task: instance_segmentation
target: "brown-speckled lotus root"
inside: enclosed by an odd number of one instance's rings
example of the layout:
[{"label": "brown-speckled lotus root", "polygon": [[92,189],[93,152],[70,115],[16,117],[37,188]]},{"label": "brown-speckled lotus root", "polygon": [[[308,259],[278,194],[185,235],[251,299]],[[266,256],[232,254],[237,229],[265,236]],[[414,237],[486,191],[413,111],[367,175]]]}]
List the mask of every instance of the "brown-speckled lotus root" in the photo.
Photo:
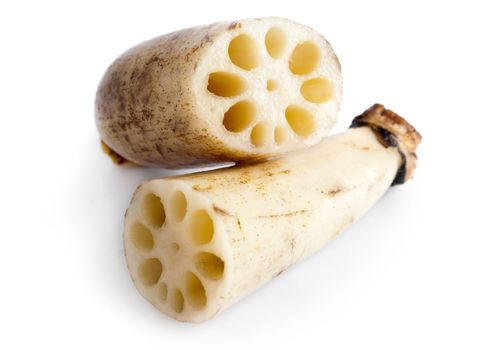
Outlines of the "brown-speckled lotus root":
[{"label": "brown-speckled lotus root", "polygon": [[147,41],[127,51],[110,66],[104,75],[98,89],[96,99],[96,121],[106,152],[120,164],[128,161],[138,164],[173,168],[228,161],[245,161],[269,157],[315,144],[328,133],[336,120],[342,96],[342,83],[340,65],[331,47],[322,36],[306,26],[281,18],[243,20],[230,23],[220,23],[182,30]]},{"label": "brown-speckled lotus root", "polygon": [[[421,137],[410,124],[382,106],[376,105],[354,120],[360,124],[343,133],[328,138],[316,146],[265,162],[188,175],[148,181],[137,189],[126,214],[124,238],[127,264],[132,278],[139,292],[159,310],[181,321],[200,322],[209,319],[282,272],[319,249],[367,211],[399,177],[403,180],[410,178],[416,166],[415,152]],[[413,155],[410,163],[408,155]]]}]

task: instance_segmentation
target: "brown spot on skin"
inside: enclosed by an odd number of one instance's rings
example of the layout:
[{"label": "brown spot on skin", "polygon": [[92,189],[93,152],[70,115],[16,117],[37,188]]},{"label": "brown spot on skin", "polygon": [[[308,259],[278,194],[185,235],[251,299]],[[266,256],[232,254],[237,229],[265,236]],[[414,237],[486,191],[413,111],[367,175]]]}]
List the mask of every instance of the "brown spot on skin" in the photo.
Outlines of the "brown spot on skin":
[{"label": "brown spot on skin", "polygon": [[240,23],[236,22],[234,22],[230,24],[228,28],[228,30],[232,30],[239,29],[242,27]]},{"label": "brown spot on skin", "polygon": [[338,195],[338,194],[353,190],[357,189],[357,186],[353,186],[349,188],[341,186],[336,186],[332,188],[331,188],[328,190],[322,190],[321,193],[331,197],[334,196]]},{"label": "brown spot on skin", "polygon": [[303,214],[309,211],[307,210],[297,210],[299,211],[295,211],[286,213],[279,214],[265,215],[258,216],[258,218],[270,218],[287,217],[291,217],[295,215],[302,214]]},{"label": "brown spot on skin", "polygon": [[266,173],[267,176],[271,177],[275,175],[282,174],[288,174],[292,171],[288,169],[284,170],[278,172],[274,172],[268,171]]},{"label": "brown spot on skin", "polygon": [[163,159],[167,158],[165,156],[165,154],[159,146],[158,144],[155,144],[155,148],[156,150],[162,157]]},{"label": "brown spot on skin", "polygon": [[199,192],[206,192],[212,190],[213,187],[210,185],[205,186],[207,187],[202,187],[199,185],[194,185],[193,184],[192,189]]},{"label": "brown spot on skin", "polygon": [[279,276],[284,272],[285,272],[286,269],[283,269],[277,273],[274,277],[275,278]]},{"label": "brown spot on skin", "polygon": [[221,215],[230,216],[232,216],[233,217],[234,215],[223,209],[214,204],[213,203],[213,208],[215,212]]},{"label": "brown spot on skin", "polygon": [[329,191],[328,192],[329,195],[334,196],[339,193],[342,192],[342,189],[338,187]]},{"label": "brown spot on skin", "polygon": [[239,179],[239,183],[244,184],[248,183],[251,179],[250,174],[248,171],[244,171],[244,172],[240,174]]},{"label": "brown spot on skin", "polygon": [[365,146],[361,148],[363,151],[369,151],[370,149],[370,147]]},{"label": "brown spot on skin", "polygon": [[322,191],[322,193],[326,195],[331,197],[335,196],[340,193],[344,192],[346,189],[342,187],[338,186],[335,187],[330,189],[326,191]]},{"label": "brown spot on skin", "polygon": [[[194,47],[189,53],[189,55],[191,55],[195,53],[199,48],[198,46]],[[211,41],[210,36],[207,34],[205,37],[205,38],[207,41]]]}]

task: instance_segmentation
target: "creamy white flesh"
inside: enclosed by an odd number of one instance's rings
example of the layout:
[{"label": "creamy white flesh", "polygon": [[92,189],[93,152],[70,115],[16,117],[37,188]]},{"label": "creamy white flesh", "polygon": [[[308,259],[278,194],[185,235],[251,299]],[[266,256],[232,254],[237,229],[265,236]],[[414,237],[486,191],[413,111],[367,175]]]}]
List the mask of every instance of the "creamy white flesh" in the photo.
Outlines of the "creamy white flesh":
[{"label": "creamy white flesh", "polygon": [[210,47],[197,67],[193,85],[201,114],[210,116],[207,126],[214,134],[239,150],[275,154],[317,143],[322,137],[327,136],[336,121],[342,97],[342,81],[339,63],[327,41],[322,36],[306,26],[280,18],[266,18],[239,21],[227,31],[223,31]]},{"label": "creamy white flesh", "polygon": [[366,126],[334,136],[311,148],[279,159],[249,166],[229,168],[205,173],[149,181],[138,188],[127,212],[125,223],[125,245],[128,268],[136,286],[142,295],[161,311],[179,320],[197,322],[207,320],[294,264],[319,249],[367,211],[391,185],[401,161],[397,148],[384,148]]}]

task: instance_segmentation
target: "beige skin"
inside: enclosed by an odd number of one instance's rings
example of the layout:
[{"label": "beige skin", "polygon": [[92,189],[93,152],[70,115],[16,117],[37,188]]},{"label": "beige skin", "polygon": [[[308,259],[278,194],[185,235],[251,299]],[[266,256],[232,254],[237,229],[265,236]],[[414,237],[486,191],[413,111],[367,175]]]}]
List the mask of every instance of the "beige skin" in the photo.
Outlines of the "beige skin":
[{"label": "beige skin", "polygon": [[336,135],[311,148],[279,159],[253,165],[228,168],[209,172],[148,181],[138,188],[126,213],[124,241],[128,269],[137,289],[150,302],[162,312],[180,321],[201,322],[211,318],[288,268],[321,248],[367,211],[393,183],[400,183],[411,177],[416,164],[415,151],[421,136],[404,120],[377,104],[357,119],[353,128],[342,134]]},{"label": "beige skin", "polygon": [[108,69],[101,80],[96,96],[95,112],[97,125],[105,151],[119,164],[129,162],[142,165],[175,168],[215,163],[257,160],[313,145],[327,135],[336,120],[342,96],[342,83],[340,65],[331,47],[323,37],[308,27],[280,18],[266,18],[214,24],[182,30],[147,41],[122,54]]}]

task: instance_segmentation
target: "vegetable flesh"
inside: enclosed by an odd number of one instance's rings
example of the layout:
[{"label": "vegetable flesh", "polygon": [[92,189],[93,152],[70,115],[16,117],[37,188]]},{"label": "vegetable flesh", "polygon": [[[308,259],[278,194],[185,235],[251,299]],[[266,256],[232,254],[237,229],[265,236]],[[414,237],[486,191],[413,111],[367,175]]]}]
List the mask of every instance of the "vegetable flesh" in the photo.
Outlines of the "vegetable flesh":
[{"label": "vegetable flesh", "polygon": [[[405,160],[405,154],[413,154],[420,139],[418,133],[407,124],[408,133],[414,135],[414,144],[399,142],[404,138],[399,129],[395,131],[395,145],[389,146],[381,141],[379,133],[392,134],[382,129],[376,130],[369,126],[358,127],[330,138],[315,147],[278,159],[253,165],[228,168],[209,172],[148,181],[137,189],[128,210],[125,221],[125,245],[128,268],[136,286],[142,295],[161,311],[181,321],[200,322],[210,318],[291,266],[319,249],[367,211],[391,185],[402,166],[411,164]],[[152,212],[158,218],[165,217],[165,221],[157,228],[154,224],[157,220],[147,215],[148,199],[157,196],[162,204],[162,213]],[[151,232],[154,243],[151,249],[146,248],[150,239],[143,234],[141,239],[135,239],[133,232],[134,225],[143,225]],[[380,105],[365,113],[382,115],[386,110]],[[162,287],[174,291],[174,298],[162,298]],[[170,215],[177,207],[184,208],[179,216]],[[404,169],[410,177],[415,166]],[[153,259],[161,261],[161,268]],[[176,201],[177,192],[182,201]]]}]

